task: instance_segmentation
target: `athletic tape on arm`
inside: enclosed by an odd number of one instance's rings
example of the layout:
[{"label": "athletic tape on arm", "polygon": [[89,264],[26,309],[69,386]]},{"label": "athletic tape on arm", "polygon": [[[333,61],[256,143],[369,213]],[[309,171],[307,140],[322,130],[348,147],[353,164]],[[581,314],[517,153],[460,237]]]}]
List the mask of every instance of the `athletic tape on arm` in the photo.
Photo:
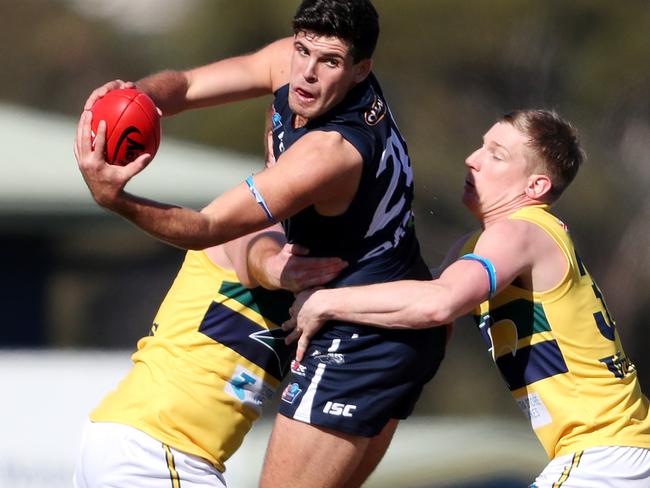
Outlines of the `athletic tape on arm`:
[{"label": "athletic tape on arm", "polygon": [[473,253],[463,255],[459,259],[469,260],[473,260],[478,262],[482,264],[488,275],[489,283],[489,287],[488,298],[490,298],[495,294],[497,287],[496,271],[493,265],[489,259],[483,257]]},{"label": "athletic tape on arm", "polygon": [[266,203],[263,197],[259,192],[256,187],[253,180],[253,176],[249,176],[245,181],[251,193],[254,197],[257,203],[261,206],[265,213],[269,221],[274,224],[276,221]]}]

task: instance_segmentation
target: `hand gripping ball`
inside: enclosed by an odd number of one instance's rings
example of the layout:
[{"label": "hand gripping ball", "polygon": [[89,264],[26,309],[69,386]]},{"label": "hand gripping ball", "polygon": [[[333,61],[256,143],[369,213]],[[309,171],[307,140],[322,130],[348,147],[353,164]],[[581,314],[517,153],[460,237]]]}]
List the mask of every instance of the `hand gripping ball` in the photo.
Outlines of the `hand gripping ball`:
[{"label": "hand gripping ball", "polygon": [[145,93],[133,88],[111,90],[96,101],[91,109],[93,115],[91,124],[92,136],[92,144],[94,148],[98,125],[100,120],[104,120],[106,124],[106,135],[105,158],[108,164],[125,165],[132,161],[142,154],[147,153],[153,157],[159,148],[161,133],[160,117],[155,104]]}]

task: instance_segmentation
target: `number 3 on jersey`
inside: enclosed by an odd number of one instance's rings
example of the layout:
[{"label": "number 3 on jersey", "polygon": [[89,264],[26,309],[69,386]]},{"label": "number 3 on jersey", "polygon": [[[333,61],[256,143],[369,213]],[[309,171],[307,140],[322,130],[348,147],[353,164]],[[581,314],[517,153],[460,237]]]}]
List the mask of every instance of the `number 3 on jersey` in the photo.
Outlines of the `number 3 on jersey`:
[{"label": "number 3 on jersey", "polygon": [[[598,298],[601,303],[603,311],[598,311],[593,313],[594,319],[599,330],[602,336],[609,340],[614,341],[615,339],[615,323],[612,319],[600,289],[592,278],[592,288],[596,297]],[[576,252],[576,258],[579,270],[581,276],[586,276],[587,272],[581,259]]]}]

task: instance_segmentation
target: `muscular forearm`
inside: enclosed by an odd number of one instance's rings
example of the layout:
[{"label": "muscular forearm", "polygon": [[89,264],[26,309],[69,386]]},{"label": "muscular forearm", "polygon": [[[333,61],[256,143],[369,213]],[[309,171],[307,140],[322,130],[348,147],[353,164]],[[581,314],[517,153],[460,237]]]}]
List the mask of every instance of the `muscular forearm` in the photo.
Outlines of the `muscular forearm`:
[{"label": "muscular forearm", "polygon": [[226,242],[246,234],[247,230],[234,225],[224,225],[218,219],[212,218],[203,213],[192,209],[159,203],[129,194],[125,192],[121,198],[111,203],[109,209],[125,218],[155,238],[180,248],[199,250]]},{"label": "muscular forearm", "polygon": [[250,277],[262,287],[273,290],[282,288],[282,284],[280,280],[281,270],[273,272],[268,268],[273,264],[273,258],[279,255],[286,240],[280,231],[268,232],[261,235],[257,235],[248,243],[247,250],[247,270]]},{"label": "muscular forearm", "polygon": [[337,289],[326,289],[317,291],[306,303],[322,321],[339,320],[396,329],[415,329],[443,325],[454,319],[444,299],[445,290],[434,282],[428,281],[401,281],[392,283]]},{"label": "muscular forearm", "polygon": [[148,94],[162,111],[165,116],[172,115],[191,108],[187,98],[187,94],[189,86],[188,78],[184,72],[170,70],[154,74],[146,77],[136,82],[136,86],[141,90]]}]

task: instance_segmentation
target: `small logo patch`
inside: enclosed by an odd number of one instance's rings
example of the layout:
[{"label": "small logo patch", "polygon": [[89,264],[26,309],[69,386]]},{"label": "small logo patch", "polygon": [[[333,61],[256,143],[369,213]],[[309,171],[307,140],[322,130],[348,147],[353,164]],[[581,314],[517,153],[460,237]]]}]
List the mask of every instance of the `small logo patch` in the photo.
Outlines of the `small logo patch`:
[{"label": "small logo patch", "polygon": [[291,370],[292,374],[300,376],[306,376],[306,367],[302,365],[297,361],[296,360],[292,360],[291,365]]},{"label": "small logo patch", "polygon": [[537,429],[553,422],[549,411],[538,393],[533,393],[516,399],[519,406],[530,422],[533,429]]},{"label": "small logo patch", "polygon": [[[140,154],[144,151],[145,146],[130,136],[133,134],[137,134],[141,139],[142,134],[138,128],[133,126],[129,126],[121,134],[116,145],[112,159],[119,164],[125,164],[136,158]],[[126,147],[124,159],[119,159],[121,147],[126,140]]]},{"label": "small logo patch", "polygon": [[377,124],[382,120],[386,113],[386,106],[383,100],[377,96],[375,96],[375,99],[371,108],[365,113],[364,117],[367,124],[372,126]]},{"label": "small logo patch", "polygon": [[332,364],[341,365],[345,363],[345,359],[343,354],[330,352],[325,354],[321,354],[313,356],[315,359],[324,364]]},{"label": "small logo patch", "polygon": [[258,376],[249,370],[243,367],[238,365],[233,375],[225,386],[225,392],[232,396],[242,403],[253,409],[259,413],[266,402],[272,398],[275,390]]},{"label": "small logo patch", "polygon": [[356,405],[349,404],[345,404],[341,403],[328,401],[325,406],[323,410],[324,413],[335,416],[351,417],[353,416],[353,412],[357,409]]},{"label": "small logo patch", "polygon": [[292,383],[287,385],[281,397],[283,401],[288,403],[293,404],[296,399],[301,393],[302,391],[297,383]]},{"label": "small logo patch", "polygon": [[272,130],[275,131],[280,128],[281,128],[283,124],[282,123],[281,116],[279,113],[275,112],[275,108],[274,111],[272,115]]}]

